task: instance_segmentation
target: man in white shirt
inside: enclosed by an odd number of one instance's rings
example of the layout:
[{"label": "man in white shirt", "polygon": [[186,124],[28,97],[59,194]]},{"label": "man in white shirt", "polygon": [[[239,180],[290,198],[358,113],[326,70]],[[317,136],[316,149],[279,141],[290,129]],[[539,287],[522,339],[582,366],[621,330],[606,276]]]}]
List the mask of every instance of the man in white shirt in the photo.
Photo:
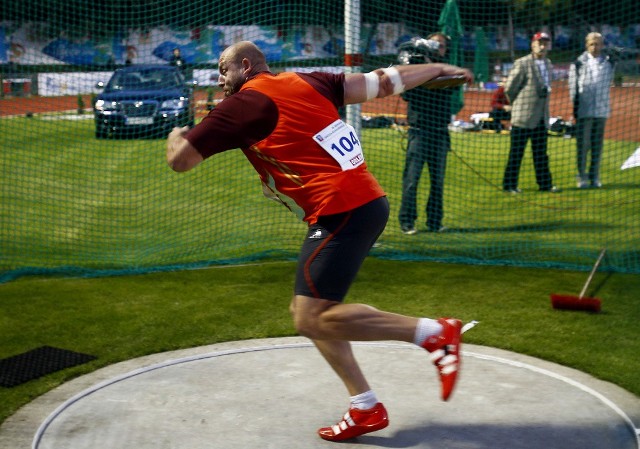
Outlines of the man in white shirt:
[{"label": "man in white shirt", "polygon": [[[600,165],[603,146],[605,125],[611,111],[610,102],[610,87],[613,80],[615,69],[615,64],[611,57],[603,54],[604,39],[600,33],[592,32],[587,35],[585,39],[586,50],[571,66],[569,76],[569,93],[574,105],[574,117],[576,121],[577,153],[577,166],[578,170],[577,181],[578,188],[601,188],[600,171]],[[589,152],[591,153],[591,162],[587,173],[587,160]]]}]

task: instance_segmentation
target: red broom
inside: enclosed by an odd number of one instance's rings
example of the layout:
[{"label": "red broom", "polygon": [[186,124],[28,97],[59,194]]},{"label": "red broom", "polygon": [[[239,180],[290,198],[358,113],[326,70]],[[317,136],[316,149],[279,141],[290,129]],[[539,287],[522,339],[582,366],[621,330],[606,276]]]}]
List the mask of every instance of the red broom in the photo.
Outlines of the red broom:
[{"label": "red broom", "polygon": [[599,312],[601,309],[601,300],[597,298],[584,297],[590,283],[605,254],[606,249],[602,249],[598,258],[579,296],[569,295],[551,294],[551,301],[553,309],[570,310],[578,310],[594,312]]}]

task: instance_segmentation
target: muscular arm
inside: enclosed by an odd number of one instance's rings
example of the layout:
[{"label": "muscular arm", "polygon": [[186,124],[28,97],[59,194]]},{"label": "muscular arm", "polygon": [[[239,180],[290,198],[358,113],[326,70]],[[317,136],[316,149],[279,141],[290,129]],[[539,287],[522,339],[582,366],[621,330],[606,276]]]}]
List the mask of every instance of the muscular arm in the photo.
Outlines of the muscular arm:
[{"label": "muscular arm", "polygon": [[167,162],[172,169],[177,172],[183,172],[191,169],[203,161],[203,157],[189,141],[183,137],[189,131],[188,127],[177,128],[176,126],[170,133],[167,140],[167,149],[166,154]]},{"label": "muscular arm", "polygon": [[[418,64],[395,66],[400,75],[405,91],[421,85],[430,80],[440,76],[464,75],[466,82],[473,82],[473,73],[467,69],[447,64],[435,63],[431,64]],[[344,92],[344,100],[345,104],[352,104],[361,103],[367,100],[367,91],[365,78],[365,74],[347,74],[345,77]],[[379,85],[377,98],[382,98],[394,94],[394,86],[392,81],[389,76],[381,69],[377,69],[371,73],[375,73],[379,79]]]},{"label": "muscular arm", "polygon": [[247,148],[268,136],[276,126],[279,114],[274,102],[264,94],[251,90],[239,92],[228,97],[204,118],[200,123],[190,130],[186,127],[174,129],[168,136],[166,158],[169,165],[174,171],[181,172],[190,170],[212,155],[225,151],[237,148]]}]

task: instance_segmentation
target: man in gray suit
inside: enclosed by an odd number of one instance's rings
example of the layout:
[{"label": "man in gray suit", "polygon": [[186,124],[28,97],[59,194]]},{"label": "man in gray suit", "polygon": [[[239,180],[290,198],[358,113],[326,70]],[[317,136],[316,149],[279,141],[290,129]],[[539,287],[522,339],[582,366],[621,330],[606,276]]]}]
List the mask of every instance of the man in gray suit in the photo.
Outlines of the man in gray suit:
[{"label": "man in gray suit", "polygon": [[511,128],[511,144],[508,162],[505,170],[503,182],[503,191],[515,194],[522,192],[518,187],[518,180],[521,163],[527,143],[530,139],[537,184],[540,191],[556,193],[560,190],[553,186],[549,165],[549,161],[547,153],[547,140],[549,121],[549,100],[551,89],[552,67],[551,62],[546,56],[552,40],[546,32],[538,32],[533,36],[531,44],[532,53],[516,60],[506,82],[505,92],[512,106]]}]

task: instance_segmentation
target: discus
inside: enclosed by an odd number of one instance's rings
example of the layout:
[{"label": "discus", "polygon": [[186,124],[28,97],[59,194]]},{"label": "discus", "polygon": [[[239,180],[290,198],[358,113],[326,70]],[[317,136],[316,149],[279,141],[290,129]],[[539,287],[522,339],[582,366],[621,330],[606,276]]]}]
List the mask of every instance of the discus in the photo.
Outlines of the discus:
[{"label": "discus", "polygon": [[428,89],[442,89],[446,88],[459,86],[466,83],[465,77],[462,75],[452,75],[448,76],[441,76],[433,79],[422,84],[421,86]]}]

